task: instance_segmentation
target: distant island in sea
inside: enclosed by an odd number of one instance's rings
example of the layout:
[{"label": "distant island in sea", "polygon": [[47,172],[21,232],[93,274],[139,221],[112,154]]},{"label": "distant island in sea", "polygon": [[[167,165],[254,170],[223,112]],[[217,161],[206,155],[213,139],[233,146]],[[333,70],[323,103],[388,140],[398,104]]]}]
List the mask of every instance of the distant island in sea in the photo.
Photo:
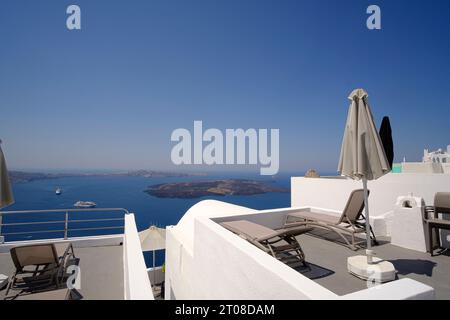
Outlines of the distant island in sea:
[{"label": "distant island in sea", "polygon": [[178,177],[201,176],[206,175],[202,173],[185,173],[169,172],[149,170],[136,170],[134,171],[123,172],[115,173],[41,173],[35,172],[13,171],[9,171],[9,176],[10,180],[14,183],[22,183],[29,182],[37,180],[54,179],[58,178],[77,177],[86,177],[119,176],[142,177],[148,178],[159,177]]},{"label": "distant island in sea", "polygon": [[226,180],[202,181],[171,183],[159,184],[150,186],[144,191],[150,195],[160,198],[180,198],[184,199],[189,198],[197,198],[207,196],[244,195],[251,195],[268,193],[273,192],[287,193],[291,191],[287,188],[284,188],[265,182],[249,180],[233,179]]}]

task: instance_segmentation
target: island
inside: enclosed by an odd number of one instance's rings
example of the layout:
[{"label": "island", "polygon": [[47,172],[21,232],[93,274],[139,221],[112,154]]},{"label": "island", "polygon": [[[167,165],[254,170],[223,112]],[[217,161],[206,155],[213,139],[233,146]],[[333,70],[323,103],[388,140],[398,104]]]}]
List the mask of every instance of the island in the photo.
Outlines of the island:
[{"label": "island", "polygon": [[9,177],[12,183],[22,183],[29,182],[37,180],[42,180],[62,178],[75,177],[107,177],[114,176],[137,177],[151,178],[172,177],[204,176],[204,173],[189,173],[171,172],[148,170],[137,170],[133,171],[122,172],[100,173],[47,173],[33,172],[13,171],[9,171]]},{"label": "island", "polygon": [[272,183],[258,181],[237,179],[230,179],[226,180],[202,181],[189,182],[167,183],[154,185],[150,186],[144,191],[150,195],[160,198],[180,198],[184,199],[189,198],[197,198],[207,196],[246,195],[244,196],[250,195],[263,194],[272,192],[287,193],[291,191],[289,189],[277,186]]}]

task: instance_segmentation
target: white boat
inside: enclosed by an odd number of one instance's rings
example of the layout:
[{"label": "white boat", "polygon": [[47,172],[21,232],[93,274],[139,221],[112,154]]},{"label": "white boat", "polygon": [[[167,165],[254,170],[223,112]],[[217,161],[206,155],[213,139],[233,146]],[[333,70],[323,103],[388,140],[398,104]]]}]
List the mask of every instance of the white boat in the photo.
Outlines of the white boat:
[{"label": "white boat", "polygon": [[62,189],[61,188],[57,188],[55,192],[57,196],[58,195],[61,195],[62,193]]},{"label": "white boat", "polygon": [[91,208],[96,207],[96,203],[91,201],[77,201],[74,205],[75,207],[82,208]]}]

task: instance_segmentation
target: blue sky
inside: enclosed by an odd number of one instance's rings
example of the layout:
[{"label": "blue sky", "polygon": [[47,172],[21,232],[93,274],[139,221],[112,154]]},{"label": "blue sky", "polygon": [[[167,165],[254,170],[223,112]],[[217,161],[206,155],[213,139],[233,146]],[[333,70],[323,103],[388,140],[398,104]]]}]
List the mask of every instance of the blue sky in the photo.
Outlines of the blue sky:
[{"label": "blue sky", "polygon": [[[420,160],[424,146],[433,149],[450,145],[450,61],[449,1],[365,1],[361,0],[307,1],[228,0],[150,1],[62,1],[38,1],[2,0],[0,11],[0,135],[10,168],[33,169],[175,169],[170,160],[170,133],[177,128],[192,129],[194,120],[202,120],[205,128],[280,128],[280,172],[295,172],[315,168],[323,172],[336,171],[348,103],[347,96],[356,86],[367,89],[377,126],[385,115],[390,116],[394,137],[396,159]],[[66,27],[66,7],[71,4],[80,5],[82,12],[82,31],[68,31]],[[366,28],[366,8],[371,4],[380,5],[382,13],[382,30],[371,31]],[[197,170],[196,166],[176,169]]]}]

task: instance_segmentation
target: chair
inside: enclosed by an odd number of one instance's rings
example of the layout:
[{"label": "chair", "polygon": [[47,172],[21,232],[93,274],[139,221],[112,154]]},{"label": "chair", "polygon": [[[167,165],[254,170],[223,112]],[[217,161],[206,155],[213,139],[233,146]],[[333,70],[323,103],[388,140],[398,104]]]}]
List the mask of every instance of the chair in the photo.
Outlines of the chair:
[{"label": "chair", "polygon": [[[435,194],[434,201],[434,206],[426,206],[423,217],[428,235],[428,242],[427,240],[428,251],[433,257],[434,253],[434,250],[441,247],[439,239],[439,229],[450,230],[450,220],[446,220],[439,218],[439,214],[450,214],[450,192],[439,192]],[[432,218],[429,214],[433,214]]]},{"label": "chair", "polygon": [[53,286],[56,288],[61,288],[61,282],[65,275],[65,271],[69,258],[75,259],[72,243],[62,244],[46,243],[48,244],[38,244],[15,247],[10,250],[11,257],[16,269],[8,284],[5,295],[8,299],[8,294],[11,289],[16,290],[20,290],[19,294],[24,291],[34,291],[46,289]]},{"label": "chair", "polygon": [[[300,225],[317,227],[335,232],[342,238],[349,248],[356,251],[358,248],[358,244],[365,242],[365,240],[357,241],[356,242],[355,235],[361,233],[366,233],[366,224],[367,222],[362,212],[364,208],[364,189],[358,189],[353,191],[350,195],[346,205],[341,215],[337,216],[311,211],[299,211],[288,213],[286,217],[285,228],[296,227]],[[375,245],[378,244],[375,235],[371,226],[370,227],[371,239]],[[343,235],[347,234],[351,236],[351,242]]]},{"label": "chair", "polygon": [[[246,220],[237,220],[239,221],[224,222],[220,224],[230,231],[238,235],[265,252],[271,255],[277,259],[289,265],[293,263],[300,263],[304,266],[306,266],[304,253],[299,243],[295,237],[312,230],[312,228],[301,226],[295,228],[283,229],[279,229],[275,230]],[[277,244],[284,240],[285,244]]]}]

